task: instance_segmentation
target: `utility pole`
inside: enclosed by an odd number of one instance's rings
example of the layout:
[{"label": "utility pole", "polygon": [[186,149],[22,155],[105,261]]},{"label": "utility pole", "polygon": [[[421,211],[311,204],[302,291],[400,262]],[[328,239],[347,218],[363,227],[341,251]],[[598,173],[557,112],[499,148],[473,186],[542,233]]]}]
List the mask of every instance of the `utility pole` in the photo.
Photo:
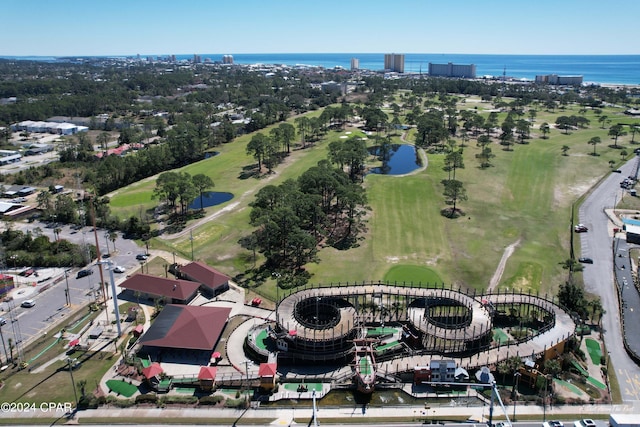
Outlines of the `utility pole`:
[{"label": "utility pole", "polygon": [[5,364],[8,364],[9,362],[9,357],[7,351],[3,334],[2,329],[2,325],[0,325],[0,338],[2,341],[5,357]]},{"label": "utility pole", "polygon": [[[72,360],[71,358],[67,358],[67,359],[72,386],[74,394],[75,402],[76,406],[75,407],[76,411],[78,407],[78,400],[74,379],[72,373],[73,368],[72,364]],[[74,361],[78,359],[74,359],[73,361]]]}]

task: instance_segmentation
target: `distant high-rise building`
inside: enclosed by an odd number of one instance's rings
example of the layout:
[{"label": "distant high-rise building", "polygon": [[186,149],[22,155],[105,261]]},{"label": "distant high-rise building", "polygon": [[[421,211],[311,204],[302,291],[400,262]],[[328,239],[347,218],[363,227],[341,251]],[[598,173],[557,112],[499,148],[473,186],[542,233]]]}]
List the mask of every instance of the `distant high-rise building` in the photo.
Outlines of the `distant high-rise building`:
[{"label": "distant high-rise building", "polygon": [[147,62],[152,63],[154,62],[154,60],[153,56],[147,56]]},{"label": "distant high-rise building", "polygon": [[535,82],[541,84],[559,85],[576,86],[581,86],[583,82],[583,76],[562,76],[555,74],[551,74],[549,75],[536,75]]},{"label": "distant high-rise building", "polygon": [[359,68],[359,59],[357,58],[351,58],[351,70],[358,70]]},{"label": "distant high-rise building", "polygon": [[450,62],[446,64],[437,64],[429,63],[429,75],[432,76],[448,77],[471,78],[476,78],[476,65],[474,64],[465,65],[459,64],[454,64]]},{"label": "distant high-rise building", "polygon": [[193,62],[196,63],[201,63],[202,61],[201,56],[197,54],[194,54],[193,58]]},{"label": "distant high-rise building", "polygon": [[403,54],[397,54],[391,53],[393,54],[385,54],[384,59],[384,69],[387,70],[400,73],[404,73],[404,69],[405,55]]},{"label": "distant high-rise building", "polygon": [[223,55],[222,62],[224,64],[233,64],[234,62],[233,56],[231,55]]},{"label": "distant high-rise building", "polygon": [[176,62],[176,56],[177,55],[173,54],[171,55],[170,56],[170,61],[172,62]]}]

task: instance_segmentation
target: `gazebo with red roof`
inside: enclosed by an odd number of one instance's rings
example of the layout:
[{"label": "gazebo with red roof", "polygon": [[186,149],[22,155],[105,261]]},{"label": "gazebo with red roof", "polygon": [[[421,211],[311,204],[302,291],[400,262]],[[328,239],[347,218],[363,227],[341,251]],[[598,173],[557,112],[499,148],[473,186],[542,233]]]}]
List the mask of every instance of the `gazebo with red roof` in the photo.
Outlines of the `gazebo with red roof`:
[{"label": "gazebo with red roof", "polygon": [[211,390],[215,384],[215,380],[217,372],[217,367],[201,366],[198,376],[198,379],[200,387],[205,390]]},{"label": "gazebo with red roof", "polygon": [[277,375],[277,363],[260,363],[258,374],[260,378],[260,387],[266,390],[269,390],[275,388],[276,381]]},{"label": "gazebo with red roof", "polygon": [[157,362],[153,362],[151,365],[143,369],[142,373],[146,380],[151,386],[155,388],[160,381],[161,376],[164,371],[160,364]]},{"label": "gazebo with red roof", "polygon": [[229,277],[225,275],[213,268],[199,261],[195,261],[183,266],[179,267],[177,275],[178,278],[182,278],[199,283],[202,293],[209,296],[215,296],[229,289]]}]

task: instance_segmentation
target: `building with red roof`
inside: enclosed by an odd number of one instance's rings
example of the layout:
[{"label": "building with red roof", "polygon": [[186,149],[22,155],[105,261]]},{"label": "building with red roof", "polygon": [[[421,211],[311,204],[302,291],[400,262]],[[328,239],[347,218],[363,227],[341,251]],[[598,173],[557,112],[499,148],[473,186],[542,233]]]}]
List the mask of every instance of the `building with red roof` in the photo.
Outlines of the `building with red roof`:
[{"label": "building with red roof", "polygon": [[194,350],[203,351],[203,359],[208,360],[226,325],[231,309],[226,307],[189,306],[173,304],[169,304],[160,312],[145,334],[140,338],[139,343],[146,347],[146,353],[167,350]]},{"label": "building with red roof", "polygon": [[229,289],[229,282],[230,278],[217,270],[199,261],[195,261],[183,266],[179,266],[177,269],[177,277],[180,279],[184,279],[199,283],[201,292],[210,297],[217,295]]},{"label": "building with red roof", "polygon": [[199,386],[204,390],[211,390],[215,384],[215,380],[217,372],[217,367],[201,366],[198,376]]},{"label": "building with red roof", "polygon": [[260,363],[258,374],[260,378],[260,387],[267,390],[274,388],[276,384],[277,374],[277,363]]},{"label": "building with red roof", "polygon": [[[130,294],[125,296],[134,301],[148,299],[152,300],[163,299],[169,303],[180,304],[187,304],[197,295],[200,285],[188,280],[180,280],[164,278],[146,274],[137,273],[118,285]],[[140,294],[138,298],[136,291]]]}]

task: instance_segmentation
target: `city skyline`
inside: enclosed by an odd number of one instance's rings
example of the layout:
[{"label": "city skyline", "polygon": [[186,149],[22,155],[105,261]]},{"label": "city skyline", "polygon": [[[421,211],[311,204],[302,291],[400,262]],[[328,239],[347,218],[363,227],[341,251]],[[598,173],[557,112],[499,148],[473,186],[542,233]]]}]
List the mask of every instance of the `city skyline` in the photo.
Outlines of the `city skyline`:
[{"label": "city skyline", "polygon": [[392,3],[360,0],[345,2],[330,0],[320,3],[287,1],[270,2],[246,0],[241,7],[226,2],[147,0],[132,2],[116,0],[100,6],[87,7],[86,1],[70,0],[61,3],[42,0],[7,0],[3,5],[5,18],[0,34],[5,42],[0,49],[0,56],[86,56],[155,55],[201,53],[364,53],[392,52],[404,53],[517,54],[595,55],[640,54],[635,38],[635,20],[640,11],[640,3],[633,0],[615,0],[605,5],[595,0],[546,0],[516,5],[507,0],[467,1],[452,3],[431,1],[405,0]]}]

